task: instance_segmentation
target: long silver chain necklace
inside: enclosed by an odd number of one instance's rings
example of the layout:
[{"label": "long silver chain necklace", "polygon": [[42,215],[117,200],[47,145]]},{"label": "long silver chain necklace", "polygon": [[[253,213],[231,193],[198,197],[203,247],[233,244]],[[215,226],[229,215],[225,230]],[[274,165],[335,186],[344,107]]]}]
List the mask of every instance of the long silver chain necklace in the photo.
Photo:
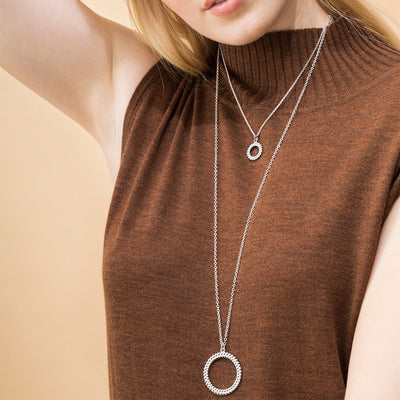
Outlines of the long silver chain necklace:
[{"label": "long silver chain necklace", "polygon": [[[218,149],[218,97],[219,75],[219,46],[217,53],[216,78],[215,105],[215,143],[214,166],[214,269],[215,285],[216,303],[218,322],[220,346],[220,351],[212,355],[207,361],[203,369],[203,376],[205,383],[211,392],[218,395],[227,395],[234,391],[238,386],[240,382],[242,374],[242,370],[239,362],[233,354],[225,351],[229,327],[234,295],[241,257],[246,236],[254,209],[269,171],[289,127],[303,95],[313,71],[321,49],[325,36],[327,27],[332,19],[331,14],[327,23],[324,27],[318,41],[318,49],[302,90],[293,111],[277,145],[266,170],[251,208],[244,231],[243,237],[241,243],[233,281],[226,327],[224,338],[222,338],[222,333],[219,301],[218,288],[217,246],[217,181],[218,171],[217,167]],[[234,382],[230,387],[223,389],[218,388],[213,385],[209,378],[209,368],[214,361],[221,358],[226,358],[232,361],[236,369],[236,377]]]},{"label": "long silver chain necklace", "polygon": [[[278,104],[271,113],[265,120],[261,125],[257,133],[255,133],[248,120],[242,108],[232,84],[228,69],[226,64],[222,49],[218,42],[218,50],[217,54],[220,53],[225,71],[227,76],[228,82],[234,97],[241,113],[249,129],[253,136],[253,143],[250,144],[247,150],[247,155],[248,159],[252,161],[257,160],[261,156],[263,148],[261,144],[258,140],[260,134],[265,125],[272,116],[290,93],[304,72],[311,60],[319,45],[321,38],[320,37],[309,58],[299,74],[287,92]],[[251,154],[252,149],[256,147],[258,152],[254,155]]]}]

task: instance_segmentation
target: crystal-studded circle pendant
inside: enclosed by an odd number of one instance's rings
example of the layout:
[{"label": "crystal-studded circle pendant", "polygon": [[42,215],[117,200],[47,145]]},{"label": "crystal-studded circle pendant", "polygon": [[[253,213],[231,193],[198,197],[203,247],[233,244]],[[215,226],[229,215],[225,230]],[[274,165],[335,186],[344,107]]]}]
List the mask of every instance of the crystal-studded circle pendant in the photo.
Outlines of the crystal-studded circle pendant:
[{"label": "crystal-studded circle pendant", "polygon": [[[236,357],[230,353],[224,351],[220,351],[220,352],[213,354],[207,361],[204,367],[203,374],[204,380],[209,390],[215,394],[220,395],[226,395],[232,393],[236,389],[240,382],[242,373],[240,364]],[[226,358],[232,361],[236,369],[236,378],[233,384],[229,387],[225,389],[220,389],[214,386],[211,382],[209,378],[209,369],[211,365],[215,360],[221,358]]]},{"label": "crystal-studded circle pendant", "polygon": [[[256,141],[251,144],[250,145],[247,150],[247,156],[249,159],[250,160],[256,160],[261,156],[262,152],[262,147],[260,143]],[[258,153],[254,155],[255,156],[251,155],[251,150],[255,147],[259,148],[258,149]]]}]

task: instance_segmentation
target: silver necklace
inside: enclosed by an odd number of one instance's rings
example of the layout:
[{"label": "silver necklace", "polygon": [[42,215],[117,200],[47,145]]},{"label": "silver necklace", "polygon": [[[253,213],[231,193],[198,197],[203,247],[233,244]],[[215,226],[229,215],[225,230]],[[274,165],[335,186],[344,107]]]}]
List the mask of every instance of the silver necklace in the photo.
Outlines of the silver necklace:
[{"label": "silver necklace", "polygon": [[[269,171],[289,127],[303,95],[313,71],[321,49],[325,36],[327,27],[332,19],[331,14],[327,23],[324,27],[318,41],[318,49],[302,90],[293,111],[277,145],[266,170],[251,208],[244,231],[243,237],[241,243],[233,281],[226,327],[224,338],[222,338],[222,333],[220,311],[218,289],[217,245],[217,182],[218,171],[217,167],[218,149],[218,97],[219,75],[219,46],[217,54],[216,79],[215,104],[215,143],[214,166],[214,269],[215,285],[216,303],[218,322],[220,346],[220,351],[212,355],[207,361],[203,369],[203,376],[205,383],[211,392],[218,395],[227,395],[234,391],[240,383],[242,371],[239,361],[233,354],[225,351],[229,327],[235,289],[241,257],[246,236],[254,209]],[[230,387],[223,389],[218,388],[213,385],[209,378],[209,369],[212,363],[219,358],[226,358],[232,361],[236,369],[236,377],[234,382]]]},{"label": "silver necklace", "polygon": [[[271,113],[265,120],[260,127],[256,135],[250,124],[241,106],[236,93],[233,87],[227,66],[225,60],[222,49],[218,42],[218,49],[217,54],[220,53],[225,71],[227,76],[228,82],[234,97],[241,113],[249,129],[253,136],[253,143],[250,144],[247,150],[247,155],[248,159],[252,161],[257,160],[261,156],[263,148],[261,144],[258,140],[260,134],[265,125],[272,116],[290,93],[304,72],[311,60],[319,45],[321,37],[320,37],[312,53],[299,74],[287,92],[278,104]],[[251,154],[252,149],[257,147],[257,153],[254,155]],[[330,19],[328,23],[329,25]]]}]

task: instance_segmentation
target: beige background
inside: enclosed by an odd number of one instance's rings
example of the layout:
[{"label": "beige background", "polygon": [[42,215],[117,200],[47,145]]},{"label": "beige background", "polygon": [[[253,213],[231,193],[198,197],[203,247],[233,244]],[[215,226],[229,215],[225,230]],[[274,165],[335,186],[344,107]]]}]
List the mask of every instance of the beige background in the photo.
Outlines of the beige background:
[{"label": "beige background", "polygon": [[[112,188],[111,178],[102,152],[96,141],[77,124],[0,68],[0,182],[2,190],[0,203],[0,399],[11,400],[108,400],[108,385],[104,305],[101,271],[103,235]],[[124,0],[86,0],[86,4],[100,14],[124,24],[130,25]],[[389,11],[396,21],[400,21],[400,5],[398,0],[380,0],[379,4]]]}]

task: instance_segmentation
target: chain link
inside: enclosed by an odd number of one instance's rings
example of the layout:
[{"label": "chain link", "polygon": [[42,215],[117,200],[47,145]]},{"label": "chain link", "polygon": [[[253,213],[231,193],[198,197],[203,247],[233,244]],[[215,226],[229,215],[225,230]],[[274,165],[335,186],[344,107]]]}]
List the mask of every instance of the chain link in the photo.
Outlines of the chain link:
[{"label": "chain link", "polygon": [[[248,216],[242,239],[235,271],[232,288],[224,338],[222,338],[222,332],[218,286],[217,246],[217,215],[218,207],[217,192],[218,162],[218,98],[219,76],[219,69],[220,47],[218,43],[217,51],[216,76],[215,107],[215,143],[214,166],[214,269],[215,285],[216,303],[220,343],[221,347],[220,352],[225,351],[229,328],[233,301],[240,262],[245,241],[246,236],[254,210],[263,186],[270,169],[283,140],[295,114],[313,71],[321,49],[325,36],[327,27],[332,20],[331,14],[327,23],[323,29],[316,46],[311,56],[317,51],[317,52],[303,87],[293,111],[285,128],[277,145],[265,172]],[[270,117],[280,105],[300,77],[311,58],[310,57],[302,71],[288,92],[269,117],[264,122],[255,138],[258,136],[262,128]],[[230,78],[228,78],[233,92],[243,116],[247,120],[240,106],[230,81]],[[221,51],[222,58],[226,68],[226,65]],[[248,123],[248,125],[254,136],[254,133]]]},{"label": "chain link", "polygon": [[228,69],[225,61],[222,49],[219,43],[218,44],[219,51],[221,55],[221,57],[223,64],[231,90],[241,113],[247,125],[253,136],[255,142],[257,142],[260,134],[263,128],[268,121],[280,106],[286,98],[290,93],[304,72],[311,60],[319,45],[322,36],[321,35],[309,58],[299,74],[287,92],[278,104],[271,113],[265,120],[260,127],[256,135],[255,134],[242,108],[232,84]]}]

